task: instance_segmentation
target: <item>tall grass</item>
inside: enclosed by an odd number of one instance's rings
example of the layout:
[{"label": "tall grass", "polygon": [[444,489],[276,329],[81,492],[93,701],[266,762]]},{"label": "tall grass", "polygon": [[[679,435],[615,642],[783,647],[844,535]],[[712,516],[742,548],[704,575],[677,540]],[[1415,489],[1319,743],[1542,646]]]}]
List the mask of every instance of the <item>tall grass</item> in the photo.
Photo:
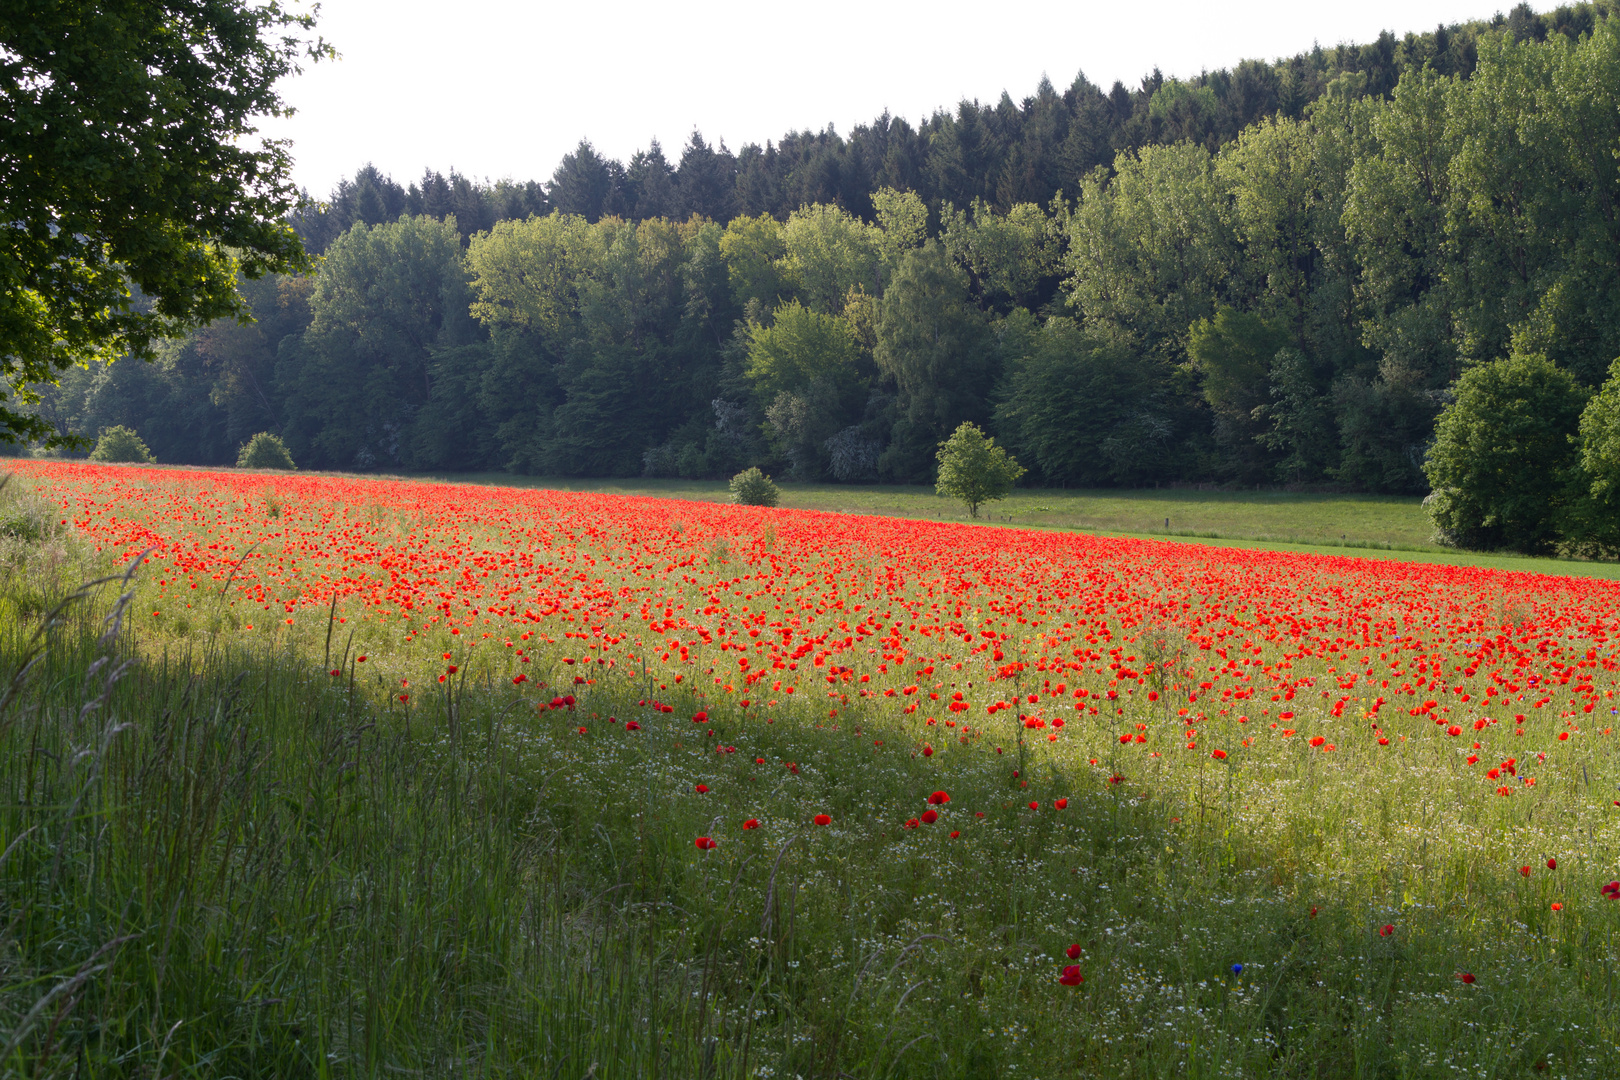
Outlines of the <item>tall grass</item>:
[{"label": "tall grass", "polygon": [[[404,702],[342,651],[338,678],[304,638],[247,647],[234,635],[135,628],[140,579],[120,573],[76,595],[74,582],[109,575],[18,492],[0,493],[39,526],[5,540],[0,618],[0,1070],[21,1077],[523,1077],[1608,1076],[1620,1062],[1619,912],[1595,892],[1620,851],[1605,792],[1619,779],[1612,755],[1588,739],[1540,777],[1541,800],[1480,800],[1418,720],[1388,729],[1413,741],[1398,765],[1370,744],[1329,759],[1294,740],[1257,740],[1222,762],[1118,748],[1113,724],[1070,722],[1062,748],[1020,739],[1016,727],[921,758],[894,718],[858,702],[836,721],[804,710],[767,725],[716,709],[705,725],[650,710],[648,687],[607,679],[579,688],[576,707],[535,713],[511,688],[464,668],[439,691]],[[1083,987],[1056,984],[1069,944],[1082,945]],[[910,829],[934,789],[952,794],[939,823]]]}]

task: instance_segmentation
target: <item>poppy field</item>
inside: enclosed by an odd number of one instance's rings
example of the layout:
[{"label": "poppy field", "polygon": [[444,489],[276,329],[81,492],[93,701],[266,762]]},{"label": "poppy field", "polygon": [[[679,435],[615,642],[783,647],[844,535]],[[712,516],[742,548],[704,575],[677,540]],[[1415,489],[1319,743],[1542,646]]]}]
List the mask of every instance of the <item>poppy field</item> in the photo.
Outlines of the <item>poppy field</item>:
[{"label": "poppy field", "polygon": [[[1620,1030],[1620,771],[1615,762],[1620,586],[1602,580],[655,499],[347,478],[20,462],[12,472],[87,568],[138,565],[119,613],[133,672],[98,701],[123,701],[130,731],[47,723],[88,682],[58,677],[5,733],[4,899],[66,881],[50,823],[27,809],[48,785],[90,781],[22,763],[43,739],[94,747],[107,839],[85,833],[85,885],[111,923],[78,947],[86,980],[44,1007],[6,1053],[41,1075],[66,1075],[72,1056],[40,1056],[51,1010],[73,1000],[51,1039],[120,1047],[145,1069],[159,1050],[188,1075],[225,1075],[204,1046],[235,1045],[230,1065],[312,1075],[381,1075],[391,1070],[611,1076],[1597,1076],[1613,1072]],[[164,927],[158,892],[191,913],[192,1015],[151,993],[152,941],[93,957],[101,942]],[[22,658],[43,554],[9,555],[7,662]],[[57,963],[0,995],[10,1020],[82,969]],[[18,921],[13,958],[62,951],[61,913]],[[152,852],[184,849],[185,884],[153,885]],[[219,754],[221,784],[207,799],[189,754]],[[233,735],[173,741],[181,712]],[[184,797],[150,779],[170,767]]]}]

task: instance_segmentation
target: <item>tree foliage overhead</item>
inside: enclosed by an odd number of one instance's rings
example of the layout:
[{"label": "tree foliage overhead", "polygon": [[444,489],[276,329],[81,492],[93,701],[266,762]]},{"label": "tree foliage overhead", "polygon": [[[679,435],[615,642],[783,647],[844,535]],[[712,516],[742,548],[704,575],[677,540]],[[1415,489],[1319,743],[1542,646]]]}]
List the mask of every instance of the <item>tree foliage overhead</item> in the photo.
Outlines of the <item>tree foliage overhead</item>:
[{"label": "tree foliage overhead", "polygon": [[[255,116],[285,114],[276,83],[329,50],[306,36],[314,21],[275,2],[107,0],[93,4],[52,1],[0,7],[0,377],[12,402],[32,403],[31,384],[50,383],[72,365],[124,353],[150,359],[159,341],[215,319],[245,313],[236,279],[307,268],[305,250],[284,219],[297,202],[285,143],[253,141]],[[35,414],[0,402],[0,436],[59,436]]]}]

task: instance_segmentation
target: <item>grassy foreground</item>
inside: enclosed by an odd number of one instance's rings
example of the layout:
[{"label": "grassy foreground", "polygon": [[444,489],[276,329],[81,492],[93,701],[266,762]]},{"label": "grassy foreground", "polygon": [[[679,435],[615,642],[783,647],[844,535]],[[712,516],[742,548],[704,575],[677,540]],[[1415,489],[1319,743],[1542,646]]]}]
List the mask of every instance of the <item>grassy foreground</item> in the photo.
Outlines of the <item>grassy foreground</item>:
[{"label": "grassy foreground", "polygon": [[[1479,799],[1426,718],[1386,718],[1402,767],[1364,739],[1328,759],[1293,742],[1257,740],[1219,767],[1203,756],[1113,752],[1117,728],[1152,714],[1069,724],[1064,754],[1011,738],[918,757],[897,715],[857,704],[839,723],[803,710],[766,725],[721,707],[691,725],[698,703],[671,690],[675,719],[650,714],[650,687],[606,678],[577,688],[574,708],[534,712],[509,684],[473,667],[401,706],[373,673],[346,656],[333,679],[315,638],[135,628],[145,582],[113,580],[51,618],[52,600],[101,567],[40,509],[19,503],[0,550],[0,1070],[23,1077],[514,1076],[607,1077],[1610,1076],[1620,1064],[1620,912],[1589,886],[1614,875],[1620,836],[1602,811],[1620,775],[1608,742],[1580,738],[1540,774],[1540,799]],[[1087,982],[1067,988],[1053,978],[1074,944]],[[939,821],[911,828],[933,790],[950,792]]]}]

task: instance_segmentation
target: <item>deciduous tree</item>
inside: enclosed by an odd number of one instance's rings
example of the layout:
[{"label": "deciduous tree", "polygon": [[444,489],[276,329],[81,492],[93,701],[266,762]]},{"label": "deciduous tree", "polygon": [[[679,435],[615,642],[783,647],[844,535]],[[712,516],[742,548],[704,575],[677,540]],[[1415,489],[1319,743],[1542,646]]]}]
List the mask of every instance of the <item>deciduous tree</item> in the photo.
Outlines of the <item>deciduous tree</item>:
[{"label": "deciduous tree", "polygon": [[256,117],[289,113],[276,85],[304,62],[330,54],[326,44],[310,37],[314,17],[294,12],[277,0],[257,4],[240,0],[100,0],[9,4],[0,9],[0,393],[0,438],[62,440],[43,420],[5,403],[35,400],[30,384],[53,383],[70,366],[123,353],[150,360],[159,341],[220,317],[246,314],[236,279],[307,267],[303,245],[284,219],[297,203],[286,142],[257,139]]}]

